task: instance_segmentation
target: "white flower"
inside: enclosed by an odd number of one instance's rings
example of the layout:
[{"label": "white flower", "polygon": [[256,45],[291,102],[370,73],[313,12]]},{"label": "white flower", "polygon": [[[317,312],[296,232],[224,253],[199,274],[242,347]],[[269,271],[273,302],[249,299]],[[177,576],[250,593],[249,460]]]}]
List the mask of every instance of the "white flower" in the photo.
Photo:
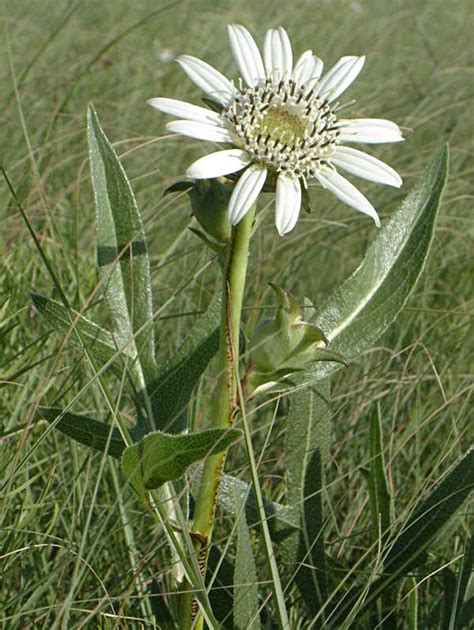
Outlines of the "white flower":
[{"label": "white flower", "polygon": [[280,235],[290,232],[297,222],[301,205],[301,187],[314,178],[339,199],[357,210],[372,217],[379,227],[379,218],[371,203],[350,182],[337,172],[336,167],[368,180],[397,187],[402,185],[401,177],[387,164],[354,148],[341,145],[356,142],[371,144],[403,141],[399,127],[393,122],[381,119],[343,119],[338,116],[341,106],[337,100],[356,78],[364,65],[365,57],[344,56],[322,77],[323,62],[308,49],[294,64],[289,36],[282,27],[268,30],[265,37],[263,59],[250,33],[242,26],[232,24],[229,28],[230,44],[242,77],[236,84],[208,64],[192,56],[182,55],[176,59],[192,81],[218,104],[219,112],[172,99],[154,98],[148,102],[155,108],[180,120],[169,122],[166,129],[182,135],[226,145],[224,149],[202,157],[189,167],[186,176],[196,179],[214,178],[242,171],[231,196],[228,213],[230,223],[237,224],[256,200],[268,177],[276,183],[276,226]]}]

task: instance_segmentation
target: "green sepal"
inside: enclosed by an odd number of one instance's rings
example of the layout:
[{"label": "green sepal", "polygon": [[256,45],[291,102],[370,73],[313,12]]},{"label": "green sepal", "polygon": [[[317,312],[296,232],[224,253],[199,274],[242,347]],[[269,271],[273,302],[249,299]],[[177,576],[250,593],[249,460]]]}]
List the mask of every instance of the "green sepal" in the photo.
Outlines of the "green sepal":
[{"label": "green sepal", "polygon": [[325,347],[317,347],[313,352],[311,359],[312,362],[323,362],[328,361],[338,363],[344,366],[344,367],[348,367],[349,363],[347,359],[340,353],[329,348]]},{"label": "green sepal", "polygon": [[309,214],[313,211],[310,205],[309,192],[307,188],[303,185],[302,184],[301,189],[302,197],[301,195],[302,206],[304,211]]},{"label": "green sepal", "polygon": [[184,180],[180,180],[175,182],[165,189],[163,196],[173,193],[184,192],[188,192],[193,187],[193,183],[189,181]]},{"label": "green sepal", "polygon": [[315,344],[323,343],[326,344],[328,343],[326,336],[320,328],[314,324],[309,322],[302,321],[292,325],[292,329],[296,329],[298,333],[298,329],[302,330],[303,335],[301,340],[294,350],[292,351],[287,360],[290,361],[294,357],[297,359],[299,364],[301,365],[311,360],[314,360]]},{"label": "green sepal", "polygon": [[209,248],[216,253],[220,254],[223,248],[221,244],[216,242],[207,236],[203,231],[189,226],[189,230],[194,234]]},{"label": "green sepal", "polygon": [[257,372],[253,371],[249,373],[246,384],[247,386],[247,393],[250,398],[258,394],[279,391],[283,391],[294,386],[292,382],[284,380],[296,373],[303,372],[302,368],[293,368],[289,366],[288,367],[272,372]]},{"label": "green sepal", "polygon": [[202,97],[201,99],[204,104],[209,107],[209,109],[218,113],[221,113],[223,109],[223,106],[215,101],[206,97]]}]

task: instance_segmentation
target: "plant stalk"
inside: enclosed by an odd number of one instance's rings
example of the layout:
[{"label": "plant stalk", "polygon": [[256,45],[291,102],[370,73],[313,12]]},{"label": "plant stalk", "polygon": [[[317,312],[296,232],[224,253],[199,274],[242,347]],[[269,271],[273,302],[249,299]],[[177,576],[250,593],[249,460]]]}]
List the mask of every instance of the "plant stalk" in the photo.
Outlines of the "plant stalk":
[{"label": "plant stalk", "polygon": [[[238,361],[240,327],[242,307],[248,261],[249,246],[255,209],[253,206],[234,229],[226,260],[223,285],[218,364],[218,380],[216,390],[212,399],[210,417],[213,428],[226,428],[232,425],[237,408],[237,379],[235,365]],[[194,542],[203,579],[205,575],[213,528],[218,489],[224,466],[226,453],[208,457],[205,463],[197,497],[193,522],[190,532]],[[201,629],[203,621],[201,615],[194,619],[196,613],[193,594],[187,587],[181,598],[180,627],[184,630],[192,628]]]}]

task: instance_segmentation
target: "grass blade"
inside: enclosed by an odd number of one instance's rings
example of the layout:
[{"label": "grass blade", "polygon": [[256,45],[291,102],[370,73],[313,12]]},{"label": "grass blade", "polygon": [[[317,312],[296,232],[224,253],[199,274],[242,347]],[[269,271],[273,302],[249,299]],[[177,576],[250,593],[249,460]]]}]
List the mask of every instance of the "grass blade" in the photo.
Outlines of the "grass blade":
[{"label": "grass blade", "polygon": [[474,449],[470,449],[441,480],[437,486],[424,501],[420,503],[393,544],[384,564],[384,572],[394,576],[406,568],[426,549],[441,530],[455,514],[474,489]]},{"label": "grass blade", "polygon": [[[265,552],[270,571],[272,582],[272,588],[275,602],[277,622],[282,630],[288,630],[290,629],[286,605],[280,577],[271,539],[269,527],[266,516],[265,505],[261,489],[258,472],[246,410],[244,403],[241,406],[241,413],[245,443],[250,470],[255,499],[259,517]],[[241,383],[237,378],[237,386],[240,400],[244,400]]]}]

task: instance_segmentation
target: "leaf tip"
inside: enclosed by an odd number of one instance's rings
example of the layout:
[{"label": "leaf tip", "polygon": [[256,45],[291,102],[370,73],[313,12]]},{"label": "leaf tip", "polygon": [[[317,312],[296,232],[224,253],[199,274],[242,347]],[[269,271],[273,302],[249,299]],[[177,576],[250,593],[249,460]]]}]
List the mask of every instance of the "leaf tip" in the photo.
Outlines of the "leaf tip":
[{"label": "leaf tip", "polygon": [[94,106],[92,102],[90,100],[87,106],[87,116],[88,120],[91,119],[93,118],[91,117],[97,117],[97,114]]},{"label": "leaf tip", "polygon": [[48,299],[40,294],[31,291],[30,296],[34,306],[37,310],[39,310],[44,306]]}]

